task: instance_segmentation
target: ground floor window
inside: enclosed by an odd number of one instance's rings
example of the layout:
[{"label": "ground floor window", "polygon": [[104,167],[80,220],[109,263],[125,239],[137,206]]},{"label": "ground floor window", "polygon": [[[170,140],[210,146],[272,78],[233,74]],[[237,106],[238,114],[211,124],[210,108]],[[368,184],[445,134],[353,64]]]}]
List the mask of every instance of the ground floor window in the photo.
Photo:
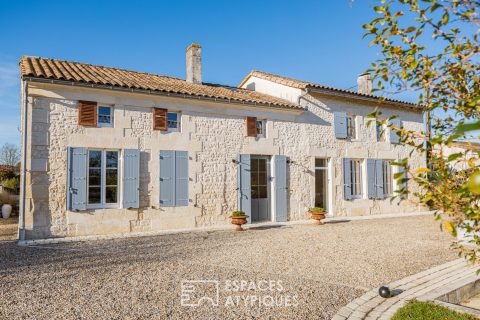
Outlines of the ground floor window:
[{"label": "ground floor window", "polygon": [[118,184],[119,174],[118,170],[119,160],[119,152],[112,150],[88,150],[88,166],[87,189],[87,205],[96,207],[118,205]]},{"label": "ground floor window", "polygon": [[328,201],[328,159],[315,159],[315,207],[319,207],[323,208],[327,211]]}]

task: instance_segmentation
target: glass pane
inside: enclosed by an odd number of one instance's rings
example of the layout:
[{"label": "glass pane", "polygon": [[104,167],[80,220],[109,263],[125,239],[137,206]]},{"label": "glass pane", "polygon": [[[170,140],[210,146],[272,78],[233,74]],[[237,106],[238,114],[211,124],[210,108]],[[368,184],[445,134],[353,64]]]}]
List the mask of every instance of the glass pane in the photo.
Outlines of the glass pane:
[{"label": "glass pane", "polygon": [[101,166],[101,151],[90,151],[89,154],[89,167],[92,168],[100,168]]},{"label": "glass pane", "polygon": [[109,168],[117,168],[118,166],[118,152],[114,151],[107,151],[106,154],[106,167]]},{"label": "glass pane", "polygon": [[258,183],[259,185],[263,185],[263,186],[267,185],[267,176],[266,172],[259,172],[258,177]]},{"label": "glass pane", "polygon": [[267,187],[265,186],[259,186],[258,189],[258,198],[267,198]]},{"label": "glass pane", "polygon": [[89,181],[88,179],[89,186],[100,186],[101,184],[101,180],[100,176],[101,174],[101,170],[99,169],[89,169]]},{"label": "glass pane", "polygon": [[106,185],[109,186],[114,186],[118,185],[118,170],[116,169],[107,169],[106,172]]},{"label": "glass pane", "polygon": [[253,172],[251,175],[251,186],[254,187],[252,186],[257,186],[259,183],[258,177],[258,173],[257,172]]},{"label": "glass pane", "polygon": [[111,114],[111,109],[110,107],[106,107],[100,106],[98,110],[98,114],[101,115],[105,115],[110,116]]},{"label": "glass pane", "polygon": [[105,196],[106,203],[116,203],[117,201],[117,187],[106,187],[106,191]]},{"label": "glass pane", "polygon": [[258,187],[256,186],[252,186],[251,191],[251,198],[253,199],[257,199],[258,197]]},{"label": "glass pane", "polygon": [[267,168],[266,163],[267,163],[265,159],[258,159],[258,172],[266,172]]},{"label": "glass pane", "polygon": [[251,159],[251,172],[255,172],[258,171],[258,160],[256,159]]},{"label": "glass pane", "polygon": [[327,163],[326,159],[315,159],[315,167],[327,167]]},{"label": "glass pane", "polygon": [[88,203],[91,204],[98,204],[101,202],[100,197],[101,199],[101,194],[100,187],[89,187],[88,190]]},{"label": "glass pane", "polygon": [[328,179],[327,174],[327,170],[323,169],[319,169],[321,170],[315,170],[315,205],[316,207],[320,207],[326,209],[327,203],[327,183]]},{"label": "glass pane", "polygon": [[264,127],[264,125],[263,121],[259,120],[256,121],[256,126],[257,134],[263,134],[264,130],[263,125]]},{"label": "glass pane", "polygon": [[111,123],[111,112],[112,108],[110,107],[104,107],[100,106],[98,109],[98,122],[101,123],[107,123],[107,124]]},{"label": "glass pane", "polygon": [[168,128],[177,128],[178,126],[178,114],[176,113],[168,113]]}]

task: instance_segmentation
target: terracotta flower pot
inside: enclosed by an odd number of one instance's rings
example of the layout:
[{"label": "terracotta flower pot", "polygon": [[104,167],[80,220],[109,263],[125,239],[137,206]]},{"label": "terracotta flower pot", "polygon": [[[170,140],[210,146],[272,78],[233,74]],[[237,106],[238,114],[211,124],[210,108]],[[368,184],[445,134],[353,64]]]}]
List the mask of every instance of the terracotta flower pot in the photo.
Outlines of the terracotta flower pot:
[{"label": "terracotta flower pot", "polygon": [[235,229],[233,230],[238,231],[244,231],[244,228],[243,230],[242,225],[247,223],[247,215],[242,215],[244,216],[230,216],[232,225],[233,224],[236,225]]},{"label": "terracotta flower pot", "polygon": [[311,219],[316,220],[316,224],[319,225],[321,225],[322,224],[322,220],[325,219],[325,212],[309,212]]}]

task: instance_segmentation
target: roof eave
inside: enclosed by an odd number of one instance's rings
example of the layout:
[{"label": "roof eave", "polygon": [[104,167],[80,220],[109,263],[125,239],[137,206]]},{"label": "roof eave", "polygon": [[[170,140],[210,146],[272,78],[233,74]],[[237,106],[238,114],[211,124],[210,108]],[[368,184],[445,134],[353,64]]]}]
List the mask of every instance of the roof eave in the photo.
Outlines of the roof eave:
[{"label": "roof eave", "polygon": [[418,105],[413,104],[399,101],[393,101],[380,98],[382,97],[377,97],[361,95],[353,93],[339,91],[326,88],[321,88],[314,86],[305,86],[310,91],[326,95],[341,97],[346,98],[351,98],[364,101],[373,102],[399,107],[408,108],[417,111],[423,111],[421,107]]},{"label": "roof eave", "polygon": [[130,88],[110,85],[106,85],[73,81],[51,79],[22,75],[20,79],[32,82],[52,84],[67,86],[73,86],[98,89],[145,94],[149,94],[162,96],[183,98],[193,100],[203,100],[215,102],[220,102],[244,105],[249,105],[259,107],[267,107],[270,109],[301,113],[305,111],[305,109],[301,107],[295,107],[284,105],[285,106],[272,103],[265,103],[250,101],[242,101],[237,99],[233,99],[187,94],[178,93],[156,90],[151,90],[134,88]]}]

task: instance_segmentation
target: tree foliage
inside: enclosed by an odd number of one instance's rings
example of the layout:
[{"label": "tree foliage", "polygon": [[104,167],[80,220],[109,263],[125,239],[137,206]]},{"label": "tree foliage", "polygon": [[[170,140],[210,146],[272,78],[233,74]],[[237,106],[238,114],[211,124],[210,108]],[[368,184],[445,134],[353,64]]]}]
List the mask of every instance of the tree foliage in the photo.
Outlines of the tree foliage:
[{"label": "tree foliage", "polygon": [[[424,109],[429,125],[424,133],[414,132],[392,126],[389,121],[392,117],[385,119],[378,110],[370,115],[399,134],[401,142],[412,147],[412,151],[428,156],[428,166],[411,171],[406,158],[396,164],[405,168],[408,176],[396,175],[395,178],[403,181],[413,180],[420,186],[420,190],[414,194],[422,203],[434,210],[436,218],[443,220],[442,226],[455,236],[460,229],[472,236],[468,244],[461,242],[455,242],[456,249],[472,262],[478,262],[477,253],[480,246],[480,185],[479,152],[459,152],[446,156],[446,150],[457,140],[467,141],[475,137],[476,131],[480,129],[480,114],[479,13],[480,1],[466,0],[382,0],[373,8],[378,16],[363,26],[371,45],[380,49],[380,58],[372,64],[372,68],[368,72],[374,77],[376,89],[388,94],[410,91],[418,95],[419,106]],[[399,195],[408,193],[407,188],[398,191]]]},{"label": "tree foliage", "polygon": [[7,143],[3,145],[3,146],[0,150],[0,164],[5,165],[11,166],[15,166],[19,163],[20,159],[20,152],[18,147],[12,144]]}]

